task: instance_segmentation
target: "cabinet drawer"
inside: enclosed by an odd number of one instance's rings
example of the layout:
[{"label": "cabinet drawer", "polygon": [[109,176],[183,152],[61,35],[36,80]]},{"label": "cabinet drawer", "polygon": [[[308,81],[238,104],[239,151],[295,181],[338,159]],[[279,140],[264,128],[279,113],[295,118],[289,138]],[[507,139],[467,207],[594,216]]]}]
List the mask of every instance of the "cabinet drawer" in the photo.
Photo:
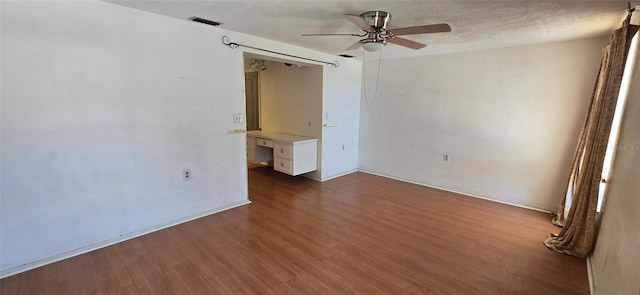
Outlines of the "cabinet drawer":
[{"label": "cabinet drawer", "polygon": [[274,156],[276,157],[288,159],[292,159],[292,145],[287,145],[278,143],[274,143]]},{"label": "cabinet drawer", "polygon": [[260,146],[268,147],[272,148],[274,147],[273,142],[272,140],[260,138],[256,138],[256,144]]},{"label": "cabinet drawer", "polygon": [[275,158],[274,159],[274,169],[277,171],[292,175],[293,175],[293,170],[292,161],[288,159],[285,159],[277,157]]}]

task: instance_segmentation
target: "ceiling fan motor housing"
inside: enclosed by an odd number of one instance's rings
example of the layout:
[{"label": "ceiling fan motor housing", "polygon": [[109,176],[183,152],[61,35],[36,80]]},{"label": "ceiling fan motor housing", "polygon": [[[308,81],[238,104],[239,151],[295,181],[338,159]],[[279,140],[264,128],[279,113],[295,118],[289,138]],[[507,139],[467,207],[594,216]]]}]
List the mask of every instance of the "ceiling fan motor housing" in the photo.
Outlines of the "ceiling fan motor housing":
[{"label": "ceiling fan motor housing", "polygon": [[365,12],[360,15],[363,19],[378,31],[386,30],[387,28],[388,23],[391,17],[391,14],[387,12],[381,11],[367,11],[369,12]]},{"label": "ceiling fan motor housing", "polygon": [[444,23],[428,25],[423,25],[400,28],[388,29],[388,25],[392,15],[388,12],[375,10],[362,13],[360,15],[348,14],[343,15],[346,19],[360,28],[365,33],[357,34],[336,34],[332,33],[326,34],[303,34],[303,36],[320,36],[345,35],[365,38],[357,41],[346,49],[351,50],[361,47],[368,51],[378,51],[388,43],[390,43],[412,49],[417,50],[424,48],[427,45],[397,36],[424,34],[451,32],[451,28],[448,24]]}]

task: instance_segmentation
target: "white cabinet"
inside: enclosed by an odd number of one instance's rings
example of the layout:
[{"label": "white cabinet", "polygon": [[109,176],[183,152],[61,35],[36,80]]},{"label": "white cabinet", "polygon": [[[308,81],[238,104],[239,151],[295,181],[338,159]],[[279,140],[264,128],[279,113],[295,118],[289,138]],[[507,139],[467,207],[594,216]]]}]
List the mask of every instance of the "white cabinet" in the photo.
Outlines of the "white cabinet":
[{"label": "white cabinet", "polygon": [[318,139],[273,132],[261,131],[251,131],[247,133],[247,160],[254,162],[268,162],[273,165],[275,170],[281,172],[291,175],[297,175],[317,170],[317,145]]}]

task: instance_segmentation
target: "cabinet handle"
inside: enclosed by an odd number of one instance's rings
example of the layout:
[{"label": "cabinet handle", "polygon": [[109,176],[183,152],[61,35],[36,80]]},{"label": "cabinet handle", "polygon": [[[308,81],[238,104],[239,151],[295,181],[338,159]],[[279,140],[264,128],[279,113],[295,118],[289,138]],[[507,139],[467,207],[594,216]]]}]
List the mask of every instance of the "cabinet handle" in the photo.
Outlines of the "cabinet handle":
[{"label": "cabinet handle", "polygon": [[280,163],[281,165],[282,168],[284,166],[283,163],[283,162]]},{"label": "cabinet handle", "polygon": [[280,151],[282,153],[284,153],[283,148],[281,148]]},{"label": "cabinet handle", "polygon": [[264,142],[262,143],[266,145],[266,141],[262,141]]}]

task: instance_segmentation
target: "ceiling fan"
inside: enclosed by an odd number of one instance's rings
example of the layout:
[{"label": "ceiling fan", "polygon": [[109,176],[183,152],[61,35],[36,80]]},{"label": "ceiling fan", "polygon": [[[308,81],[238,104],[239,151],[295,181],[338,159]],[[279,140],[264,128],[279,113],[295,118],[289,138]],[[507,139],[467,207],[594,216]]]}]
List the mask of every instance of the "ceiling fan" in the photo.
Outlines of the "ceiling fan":
[{"label": "ceiling fan", "polygon": [[372,52],[381,50],[387,43],[391,43],[412,49],[417,50],[425,47],[425,44],[399,37],[397,36],[433,33],[450,32],[451,28],[447,23],[391,29],[386,28],[391,18],[391,14],[384,11],[368,11],[359,15],[345,14],[344,17],[358,26],[365,32],[361,34],[302,34],[302,36],[335,36],[344,35],[348,36],[365,37],[346,49],[351,50],[356,49],[361,46],[366,50]]}]

